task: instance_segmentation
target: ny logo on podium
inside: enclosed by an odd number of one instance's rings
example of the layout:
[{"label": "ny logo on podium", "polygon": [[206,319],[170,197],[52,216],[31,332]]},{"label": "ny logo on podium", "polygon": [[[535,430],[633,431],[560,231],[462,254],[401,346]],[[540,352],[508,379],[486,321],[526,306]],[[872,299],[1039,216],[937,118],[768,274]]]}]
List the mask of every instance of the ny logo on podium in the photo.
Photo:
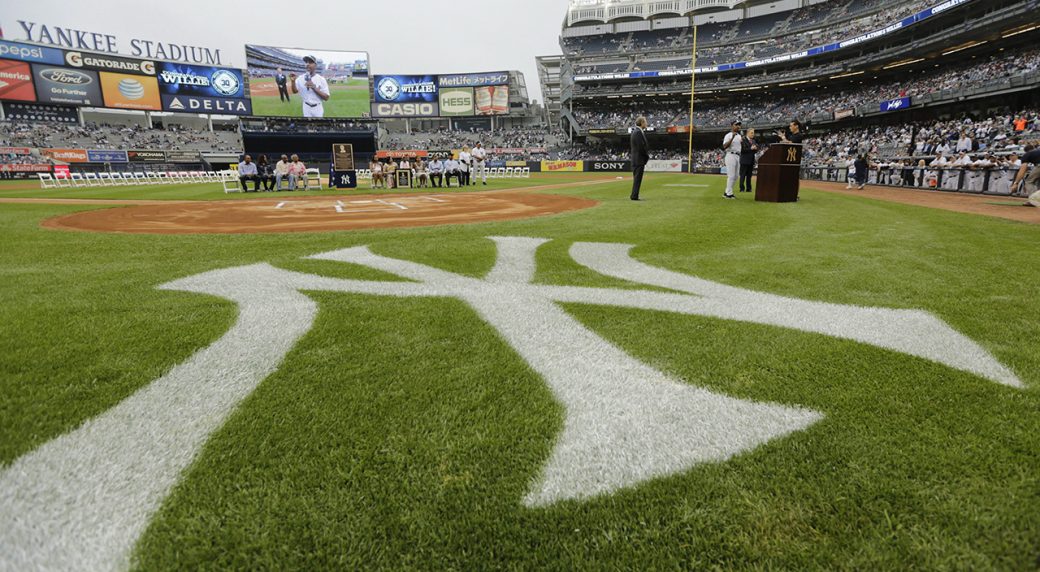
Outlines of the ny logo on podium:
[{"label": "ny logo on podium", "polygon": [[787,161],[793,163],[798,161],[798,151],[796,147],[790,147],[787,151]]}]

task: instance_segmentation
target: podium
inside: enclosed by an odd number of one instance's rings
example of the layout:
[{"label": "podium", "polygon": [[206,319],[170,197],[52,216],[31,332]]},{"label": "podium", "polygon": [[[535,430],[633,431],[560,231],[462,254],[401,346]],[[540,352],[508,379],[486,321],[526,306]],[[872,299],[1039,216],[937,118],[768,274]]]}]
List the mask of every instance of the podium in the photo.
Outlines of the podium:
[{"label": "podium", "polygon": [[802,157],[802,144],[779,143],[771,145],[759,160],[755,194],[755,201],[772,202],[797,202],[800,183],[800,169]]}]

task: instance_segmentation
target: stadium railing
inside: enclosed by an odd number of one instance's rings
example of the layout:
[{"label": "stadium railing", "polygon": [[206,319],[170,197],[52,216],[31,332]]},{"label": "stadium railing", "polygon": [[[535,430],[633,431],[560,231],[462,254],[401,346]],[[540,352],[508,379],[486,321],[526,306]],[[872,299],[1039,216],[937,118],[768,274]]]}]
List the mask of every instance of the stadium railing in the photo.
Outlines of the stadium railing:
[{"label": "stadium railing", "polygon": [[[976,194],[1011,195],[1010,187],[1018,169],[1007,167],[976,169],[925,167],[916,166],[910,167],[896,165],[870,168],[866,184],[885,186],[970,193]],[[802,166],[801,179],[844,183],[848,181],[848,168],[835,166]],[[904,172],[908,175],[912,184],[904,184]]]}]

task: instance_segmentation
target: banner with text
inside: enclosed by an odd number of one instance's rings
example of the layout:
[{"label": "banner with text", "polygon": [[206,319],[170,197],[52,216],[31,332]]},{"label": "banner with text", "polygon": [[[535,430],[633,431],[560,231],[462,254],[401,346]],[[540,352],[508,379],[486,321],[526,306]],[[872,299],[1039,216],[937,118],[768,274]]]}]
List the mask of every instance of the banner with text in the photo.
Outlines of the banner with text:
[{"label": "banner with text", "polygon": [[544,160],[540,162],[541,172],[580,172],[584,171],[584,161],[576,161]]},{"label": "banner with text", "polygon": [[88,161],[96,163],[124,163],[128,161],[127,152],[120,150],[87,150]]},{"label": "banner with text", "polygon": [[57,162],[66,163],[84,163],[89,161],[86,149],[41,149],[41,153],[45,156]]},{"label": "banner with text", "polygon": [[471,116],[475,114],[474,96],[474,92],[473,88],[441,88],[439,94],[440,115],[449,117],[456,116]]}]

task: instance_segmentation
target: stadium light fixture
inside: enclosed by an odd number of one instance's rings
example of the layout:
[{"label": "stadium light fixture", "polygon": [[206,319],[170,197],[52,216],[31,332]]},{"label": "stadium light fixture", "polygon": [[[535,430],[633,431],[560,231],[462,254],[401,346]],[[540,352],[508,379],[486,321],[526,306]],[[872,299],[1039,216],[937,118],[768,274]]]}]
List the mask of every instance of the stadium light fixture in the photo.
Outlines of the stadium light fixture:
[{"label": "stadium light fixture", "polygon": [[882,69],[885,70],[889,69],[903,66],[908,65],[919,62],[924,61],[925,58],[915,58],[917,59],[912,59],[900,61],[883,67]]},{"label": "stadium light fixture", "polygon": [[951,54],[967,49],[978,46],[989,42],[987,41],[970,41],[966,43],[955,47],[949,50],[941,53],[944,56]]},{"label": "stadium light fixture", "polygon": [[798,85],[808,83],[811,81],[809,80],[801,80],[799,81],[790,82],[784,83],[780,83],[779,85],[780,87],[787,86]]},{"label": "stadium light fixture", "polygon": [[1028,25],[1015,29],[1007,30],[1002,34],[1002,38],[1006,38],[1031,31],[1040,28],[1040,24],[1036,24],[1032,25]]},{"label": "stadium light fixture", "polygon": [[865,73],[864,71],[859,71],[857,72],[853,72],[830,76],[829,79],[837,79],[855,76]]}]

